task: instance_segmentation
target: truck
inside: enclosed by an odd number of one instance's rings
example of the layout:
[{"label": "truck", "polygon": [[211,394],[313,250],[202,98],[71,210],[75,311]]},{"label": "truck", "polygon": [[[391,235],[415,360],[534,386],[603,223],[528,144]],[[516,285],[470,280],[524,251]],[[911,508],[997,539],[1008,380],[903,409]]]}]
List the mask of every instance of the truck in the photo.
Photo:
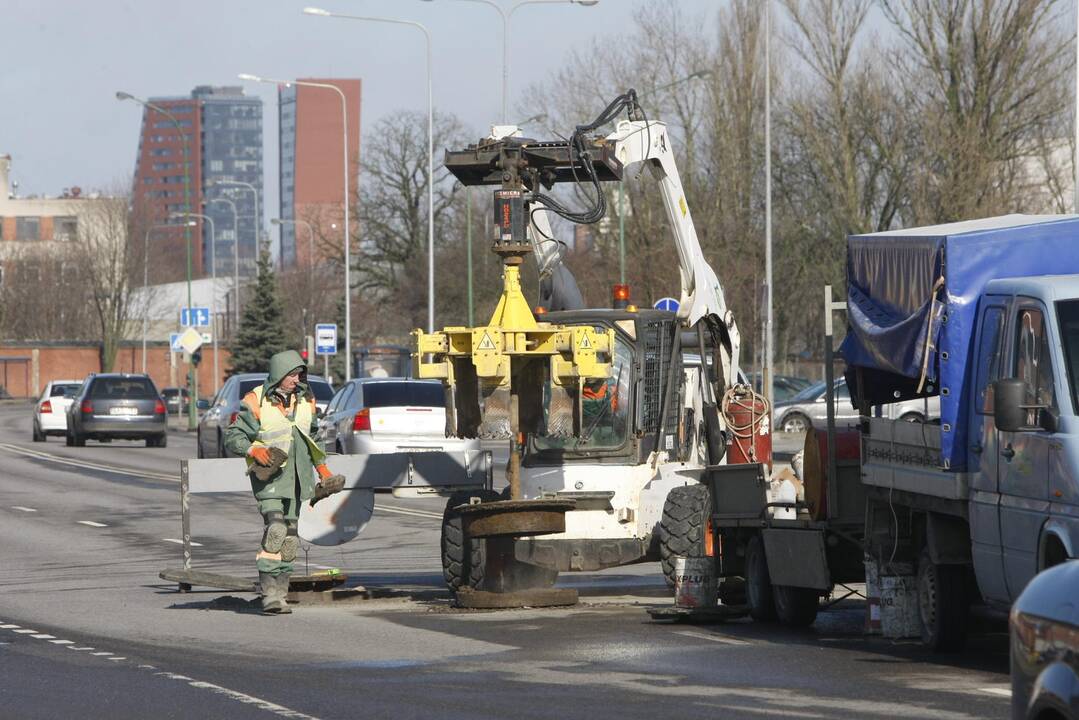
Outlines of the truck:
[{"label": "truck", "polygon": [[[769,616],[769,604],[795,624],[813,622],[818,598],[839,582],[856,582],[861,574],[907,575],[913,583],[922,642],[937,651],[958,650],[964,643],[971,604],[980,603],[1005,611],[1037,572],[1079,555],[1079,287],[1079,216],[1007,216],[849,237],[847,259],[847,332],[840,349],[853,405],[858,411],[857,460],[837,461],[834,422],[828,438],[822,491],[791,505],[797,519],[780,521],[759,491],[760,478],[737,479],[750,470],[711,469],[701,481],[709,490],[720,574],[744,573],[748,600],[758,620]],[[939,396],[939,423],[913,423],[887,419],[878,409],[892,402]]]}]

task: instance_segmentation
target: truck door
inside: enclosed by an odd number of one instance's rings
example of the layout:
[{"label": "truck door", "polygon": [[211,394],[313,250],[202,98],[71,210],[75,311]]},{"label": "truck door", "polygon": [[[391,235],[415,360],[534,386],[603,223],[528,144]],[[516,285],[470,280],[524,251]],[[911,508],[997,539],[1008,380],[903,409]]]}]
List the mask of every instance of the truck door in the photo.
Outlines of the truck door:
[{"label": "truck door", "polygon": [[1005,296],[986,296],[983,301],[977,332],[975,363],[975,376],[970,411],[968,462],[971,480],[970,518],[973,562],[979,588],[987,601],[1008,602],[1008,591],[1005,583],[1000,528],[1000,496],[998,478],[999,454],[993,412],[992,382],[1002,377],[1002,368],[1007,367],[1005,325],[1012,298]]},{"label": "truck door", "polygon": [[[1038,549],[1041,529],[1049,515],[1049,448],[1053,434],[1039,430],[1024,432],[998,432],[998,474],[1000,486],[1000,515],[1001,541],[1006,581],[1011,601],[1015,599],[1037,571]],[[1014,350],[1011,376],[1027,382],[1028,393],[1024,403],[1047,405],[1056,411],[1057,405],[1046,312],[1040,303],[1028,298],[1019,298],[1017,302],[1011,334]],[[1028,425],[1036,424],[1036,412],[1031,411]]]}]

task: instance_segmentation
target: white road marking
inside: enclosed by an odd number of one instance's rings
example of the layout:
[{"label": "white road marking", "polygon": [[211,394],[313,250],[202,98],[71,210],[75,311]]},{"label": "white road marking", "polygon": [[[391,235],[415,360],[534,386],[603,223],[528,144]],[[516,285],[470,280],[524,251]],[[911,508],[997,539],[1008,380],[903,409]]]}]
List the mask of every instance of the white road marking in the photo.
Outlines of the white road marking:
[{"label": "white road marking", "polygon": [[32,637],[38,639],[55,639],[55,636],[54,636],[47,634],[35,634],[30,637]]},{"label": "white road marking", "polygon": [[115,656],[113,657],[109,657],[108,660],[113,661],[119,661],[126,660],[126,657],[119,656]]},{"label": "white road marking", "polygon": [[12,631],[18,634],[34,634],[38,633],[38,631],[31,629],[16,629]]},{"label": "white road marking", "polygon": [[310,563],[311,567],[314,567],[320,569],[331,570],[340,569],[334,566],[330,566],[322,565],[314,563]]},{"label": "white road marking", "polygon": [[208,690],[215,693],[220,694],[247,705],[252,705],[262,710],[268,711],[283,717],[293,718],[297,720],[320,720],[317,718],[256,697],[207,682],[195,680],[187,676],[166,672],[157,672],[157,676],[188,683],[191,687]]},{"label": "white road marking", "polygon": [[5,625],[0,625],[0,629],[16,629],[20,627],[20,626],[12,624],[3,624]]},{"label": "white road marking", "polygon": [[110,656],[114,654],[110,652],[101,651],[97,652],[90,653],[94,656]]},{"label": "white road marking", "polygon": [[175,475],[136,470],[72,459],[44,452],[32,450],[7,443],[0,443],[0,449],[28,457],[45,460],[59,464],[88,469],[97,470],[134,477],[154,479],[179,482],[179,475]]},{"label": "white road marking", "polygon": [[441,520],[443,514],[426,511],[392,507],[377,505],[374,508],[376,512],[384,512],[428,518]]},{"label": "white road marking", "polygon": [[23,506],[12,506],[12,509],[28,513],[33,513],[38,511],[36,509]]},{"label": "white road marking", "polygon": [[1012,693],[1011,689],[1007,687],[983,687],[978,689],[982,692],[1003,697],[1011,697]]},{"label": "white road marking", "polygon": [[687,630],[675,631],[675,634],[724,644],[740,646],[750,645],[750,642],[723,636],[708,634],[703,632]]},{"label": "white road marking", "polygon": [[84,520],[85,521],[77,521],[78,524],[86,525],[92,527],[97,527],[99,528],[104,527],[108,526],[105,524],[92,521],[88,521]]},{"label": "white road marking", "polygon": [[68,646],[67,649],[78,651],[87,651],[94,650],[94,648],[90,646],[84,646],[78,647],[72,646]]},{"label": "white road marking", "polygon": [[[169,538],[163,538],[163,541],[171,543],[179,544],[183,545],[183,541],[181,539]],[[191,541],[190,545],[193,547],[202,547],[202,544],[197,542]]]},{"label": "white road marking", "polygon": [[74,643],[73,641],[62,639],[55,639],[50,641],[52,644],[65,645],[73,645]]}]

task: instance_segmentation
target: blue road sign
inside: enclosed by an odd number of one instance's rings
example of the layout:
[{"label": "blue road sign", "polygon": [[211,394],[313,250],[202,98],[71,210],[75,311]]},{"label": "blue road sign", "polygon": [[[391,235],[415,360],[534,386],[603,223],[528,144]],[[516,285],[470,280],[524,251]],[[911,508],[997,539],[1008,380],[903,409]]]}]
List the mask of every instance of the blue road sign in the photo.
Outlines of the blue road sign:
[{"label": "blue road sign", "polygon": [[315,331],[315,349],[316,355],[334,355],[337,351],[337,324],[316,324]]},{"label": "blue road sign", "polygon": [[170,352],[183,352],[183,348],[180,343],[181,333],[170,333],[169,337],[170,347]]},{"label": "blue road sign", "polygon": [[187,308],[181,308],[181,318],[180,325],[187,327],[202,327],[210,325],[210,309],[207,307],[201,307]]},{"label": "blue road sign", "polygon": [[678,301],[670,297],[663,297],[654,304],[654,309],[663,310],[674,312],[677,312],[680,306]]}]

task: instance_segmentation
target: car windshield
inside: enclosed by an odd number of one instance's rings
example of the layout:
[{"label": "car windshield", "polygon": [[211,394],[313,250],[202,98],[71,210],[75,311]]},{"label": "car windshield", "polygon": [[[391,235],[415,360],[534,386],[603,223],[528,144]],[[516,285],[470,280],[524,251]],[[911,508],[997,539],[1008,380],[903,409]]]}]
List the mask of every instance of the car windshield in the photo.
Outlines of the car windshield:
[{"label": "car windshield", "polygon": [[334,391],[330,385],[325,381],[312,379],[309,384],[317,402],[322,403],[328,403],[334,395]]},{"label": "car windshield", "polygon": [[363,384],[363,403],[365,407],[400,407],[404,406],[435,407],[445,407],[445,394],[441,383],[423,382],[377,382]]},{"label": "car windshield", "polygon": [[249,392],[262,385],[265,381],[264,377],[263,379],[245,380],[239,382],[239,397],[241,400]]},{"label": "car windshield", "polygon": [[91,397],[95,399],[155,399],[157,395],[155,388],[147,378],[99,378],[92,384]]},{"label": "car windshield", "polygon": [[51,388],[50,393],[50,397],[55,397],[62,396],[65,398],[73,398],[78,392],[81,387],[81,383],[77,384],[67,383],[62,384],[54,384]]},{"label": "car windshield", "polygon": [[825,391],[825,382],[819,381],[799,392],[790,398],[788,402],[798,402],[811,401]]}]

